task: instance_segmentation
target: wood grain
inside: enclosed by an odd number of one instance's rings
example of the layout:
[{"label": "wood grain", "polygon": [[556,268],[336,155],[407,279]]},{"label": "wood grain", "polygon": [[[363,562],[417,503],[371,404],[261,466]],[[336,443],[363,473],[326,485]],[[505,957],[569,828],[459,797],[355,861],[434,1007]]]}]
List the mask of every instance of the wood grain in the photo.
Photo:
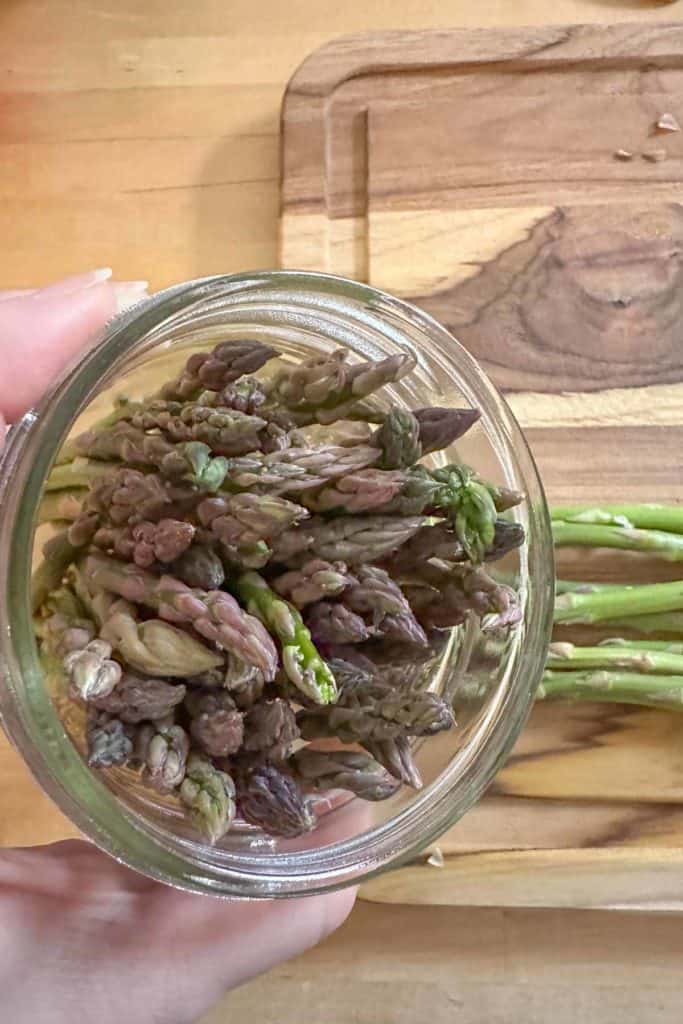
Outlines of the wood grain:
[{"label": "wood grain", "polygon": [[[679,500],[683,498],[683,258],[683,133],[659,136],[653,126],[665,110],[683,119],[683,25],[554,27],[514,31],[395,34],[347,41],[316,53],[291,81],[284,103],[281,250],[284,265],[315,266],[356,277],[409,298],[441,321],[473,353],[505,393],[527,434],[551,501]],[[683,718],[629,708],[556,705],[538,708],[486,800],[442,839],[445,869],[416,864],[364,887],[366,898],[391,901],[563,906],[681,906],[677,889],[683,881]],[[670,578],[676,567],[562,552],[563,575],[633,579]],[[666,148],[666,160],[652,164],[641,155],[654,146]],[[615,158],[618,148],[634,153],[630,161]]]}]

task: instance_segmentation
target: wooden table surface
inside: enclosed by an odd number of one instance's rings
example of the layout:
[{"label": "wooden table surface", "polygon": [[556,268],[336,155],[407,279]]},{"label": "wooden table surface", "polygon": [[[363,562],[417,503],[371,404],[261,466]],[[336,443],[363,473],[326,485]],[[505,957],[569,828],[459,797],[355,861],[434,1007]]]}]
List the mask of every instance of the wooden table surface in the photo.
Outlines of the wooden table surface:
[{"label": "wooden table surface", "polygon": [[[591,22],[676,20],[683,17],[683,3],[640,0],[380,0],[347,0],[343,3],[302,0],[60,0],[2,0],[0,20],[0,286],[36,285],[66,273],[110,265],[119,279],[148,278],[152,289],[198,275],[275,266],[277,257],[279,103],[287,79],[306,54],[335,35],[366,30]],[[533,1024],[593,1020],[603,1024],[658,1024],[679,1019],[679,965],[683,949],[683,922],[676,916],[539,911],[462,910],[360,903],[346,926],[320,948],[229,995],[204,1024],[222,1024],[248,1013],[257,1024],[319,1021],[331,1024],[458,1020],[462,1024]],[[0,845],[44,842],[69,833],[69,826],[36,789],[19,760],[4,741],[0,745]]]}]

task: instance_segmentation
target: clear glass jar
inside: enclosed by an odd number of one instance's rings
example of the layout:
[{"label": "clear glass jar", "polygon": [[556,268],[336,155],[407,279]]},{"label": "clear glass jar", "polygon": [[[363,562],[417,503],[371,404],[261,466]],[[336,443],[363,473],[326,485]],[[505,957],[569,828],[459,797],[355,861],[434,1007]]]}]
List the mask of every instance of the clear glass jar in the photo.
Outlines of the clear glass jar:
[{"label": "clear glass jar", "polygon": [[[551,625],[553,560],[547,509],[535,466],[522,434],[502,398],[474,361],[446,330],[420,310],[367,286],[324,275],[289,272],[267,272],[210,278],[179,285],[154,296],[111,323],[102,338],[11,431],[0,468],[0,561],[4,591],[0,595],[0,710],[4,727],[44,790],[87,837],[120,861],[156,879],[196,892],[238,897],[300,896],[351,884],[412,857],[446,830],[476,801],[504,761],[528,716],[543,665]],[[410,349],[418,359],[417,371],[388,391],[392,401],[413,407],[473,405],[481,410],[481,420],[442,461],[463,460],[493,481],[524,491],[527,499],[515,512],[527,531],[528,544],[505,561],[504,571],[515,576],[523,605],[523,621],[502,644],[491,645],[473,624],[453,630],[428,664],[429,686],[453,697],[459,727],[422,742],[415,755],[426,785],[419,792],[405,789],[388,801],[370,805],[344,795],[318,802],[319,826],[300,840],[275,840],[247,826],[236,827],[213,849],[197,839],[172,806],[126,778],[127,769],[95,774],[84,762],[67,715],[59,714],[59,696],[41,671],[32,627],[29,582],[36,545],[35,519],[45,478],[64,438],[83,423],[83,410],[107,410],[113,394],[143,395],[181,366],[190,348],[232,338],[267,340],[290,360],[344,346],[361,356],[375,358]]]}]

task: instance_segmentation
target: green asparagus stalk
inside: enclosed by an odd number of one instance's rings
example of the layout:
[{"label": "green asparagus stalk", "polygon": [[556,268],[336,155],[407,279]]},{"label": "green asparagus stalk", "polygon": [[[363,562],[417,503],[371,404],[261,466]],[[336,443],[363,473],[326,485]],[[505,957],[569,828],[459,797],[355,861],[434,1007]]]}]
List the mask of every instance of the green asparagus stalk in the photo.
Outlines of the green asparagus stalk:
[{"label": "green asparagus stalk", "polygon": [[610,620],[629,618],[645,615],[683,610],[683,581],[675,581],[670,583],[640,584],[637,588],[625,587],[619,590],[600,591],[589,593],[565,593],[555,599],[554,622],[562,624],[592,624]]},{"label": "green asparagus stalk", "polygon": [[614,645],[587,647],[576,646],[570,643],[556,642],[550,645],[546,665],[547,669],[558,671],[567,670],[571,671],[609,669],[622,669],[632,672],[641,672],[662,675],[683,675],[683,655],[663,650],[637,649]]},{"label": "green asparagus stalk", "polygon": [[613,548],[640,552],[669,561],[683,560],[683,536],[672,532],[607,525],[596,525],[589,523],[554,520],[552,526],[555,547],[570,546],[585,546],[597,548]]},{"label": "green asparagus stalk", "polygon": [[336,700],[337,690],[333,674],[317,650],[298,610],[288,602],[279,597],[256,572],[248,572],[241,576],[236,583],[236,590],[250,614],[261,620],[281,641],[283,666],[290,681],[308,697],[320,704],[328,704]]},{"label": "green asparagus stalk", "polygon": [[551,516],[553,520],[594,525],[607,525],[650,530],[662,531],[670,533],[683,533],[683,506],[676,506],[651,503],[634,504],[601,505],[597,507],[585,506],[556,506],[551,509]]},{"label": "green asparagus stalk", "polygon": [[632,585],[627,585],[620,583],[609,583],[585,581],[561,580],[556,580],[555,589],[557,595],[568,593],[582,593],[586,594],[591,593],[620,591],[626,589],[636,589],[640,584]]},{"label": "green asparagus stalk", "polygon": [[50,593],[58,589],[70,564],[74,562],[81,554],[81,549],[73,545],[69,539],[68,532],[65,531],[56,535],[45,543],[43,550],[43,559],[33,574],[31,582],[32,607],[35,612],[44,602]]},{"label": "green asparagus stalk", "polygon": [[683,655],[683,643],[679,642],[648,640],[633,640],[622,638],[609,638],[602,641],[597,645],[600,647],[610,647],[614,646],[637,651],[657,651]]},{"label": "green asparagus stalk", "polygon": [[89,492],[84,488],[70,490],[49,492],[44,495],[40,503],[37,520],[39,524],[58,521],[72,521],[78,518],[82,510],[83,501]]},{"label": "green asparagus stalk", "polygon": [[588,671],[584,672],[546,671],[536,696],[538,700],[586,700],[615,703],[625,703],[681,711],[683,707],[683,675],[658,675],[624,671]]},{"label": "green asparagus stalk", "polygon": [[100,461],[80,456],[69,462],[55,466],[48,477],[45,486],[47,492],[59,490],[87,488],[100,479],[114,468],[119,468],[121,464]]}]

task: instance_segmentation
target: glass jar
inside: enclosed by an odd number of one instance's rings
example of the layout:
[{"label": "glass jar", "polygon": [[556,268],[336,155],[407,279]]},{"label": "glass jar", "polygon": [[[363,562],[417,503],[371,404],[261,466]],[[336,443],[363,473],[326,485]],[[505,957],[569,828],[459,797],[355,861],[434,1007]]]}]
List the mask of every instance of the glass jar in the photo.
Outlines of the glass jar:
[{"label": "glass jar", "polygon": [[[101,341],[67,372],[38,406],[11,429],[0,469],[0,565],[4,566],[0,604],[0,710],[4,727],[44,790],[87,837],[117,859],[153,878],[191,891],[237,897],[301,896],[352,884],[413,856],[452,825],[478,799],[507,756],[527,718],[542,671],[551,623],[553,560],[547,508],[535,466],[523,436],[502,398],[475,362],[445,329],[420,310],[367,286],[331,276],[290,272],[264,272],[210,278],[186,283],[157,294],[110,323]],[[200,841],[171,804],[128,779],[123,768],[98,774],[87,768],[67,715],[61,714],[58,696],[41,669],[32,626],[29,583],[36,544],[36,517],[46,476],[64,439],[97,411],[105,411],[122,388],[133,397],[147,393],[177,370],[193,347],[207,348],[219,340],[246,339],[266,340],[290,360],[344,346],[359,356],[375,358],[410,350],[417,358],[417,370],[387,390],[390,401],[412,407],[473,405],[481,410],[481,419],[452,450],[431,459],[466,461],[491,481],[524,491],[527,499],[514,513],[527,532],[527,544],[508,558],[502,570],[516,578],[524,619],[503,642],[490,643],[473,623],[450,631],[422,672],[422,684],[452,697],[459,726],[422,742],[415,755],[425,783],[420,791],[404,789],[389,801],[371,805],[343,794],[318,800],[319,825],[303,839],[275,840],[248,826],[237,826],[214,848]]]}]

